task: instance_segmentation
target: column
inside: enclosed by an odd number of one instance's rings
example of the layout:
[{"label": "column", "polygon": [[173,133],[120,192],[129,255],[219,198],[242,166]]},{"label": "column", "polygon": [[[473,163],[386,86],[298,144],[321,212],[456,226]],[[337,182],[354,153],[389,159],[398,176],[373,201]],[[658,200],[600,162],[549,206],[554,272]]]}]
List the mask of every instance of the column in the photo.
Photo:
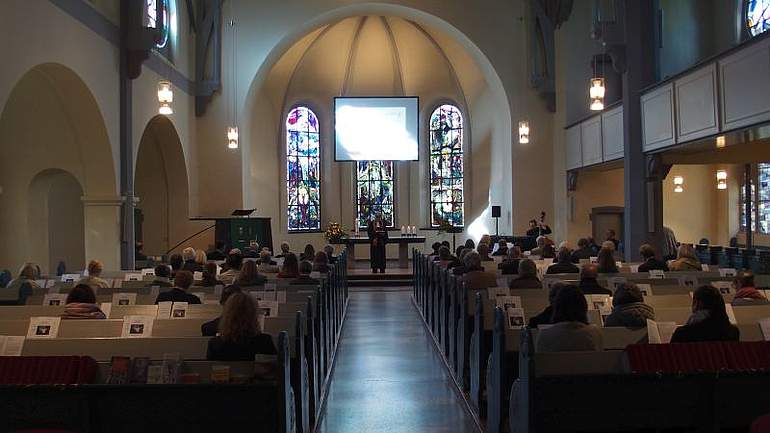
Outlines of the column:
[{"label": "column", "polygon": [[121,212],[123,201],[120,196],[85,196],[81,198],[84,206],[84,233],[85,255],[87,260],[98,259],[104,263],[105,270],[112,271],[121,270]]},{"label": "column", "polygon": [[623,16],[625,27],[625,69],[623,74],[624,178],[624,230],[625,260],[636,259],[639,246],[649,238],[649,233],[659,231],[663,227],[655,227],[655,213],[663,211],[652,208],[656,202],[653,198],[656,185],[649,185],[653,190],[648,192],[645,158],[643,151],[642,117],[640,101],[641,90],[655,81],[654,17],[654,5],[652,0],[628,0],[624,2],[625,10]]}]

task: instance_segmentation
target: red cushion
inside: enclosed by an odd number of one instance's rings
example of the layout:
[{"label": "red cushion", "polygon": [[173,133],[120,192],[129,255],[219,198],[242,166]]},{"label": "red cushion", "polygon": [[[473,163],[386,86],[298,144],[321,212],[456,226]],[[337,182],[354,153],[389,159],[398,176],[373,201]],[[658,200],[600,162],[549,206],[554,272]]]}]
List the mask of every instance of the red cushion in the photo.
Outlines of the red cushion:
[{"label": "red cushion", "polygon": [[722,370],[743,371],[766,370],[770,368],[770,342],[699,342],[697,343],[648,344],[637,344],[628,346],[626,350],[632,372],[641,374],[648,373],[659,373],[717,372]]},{"label": "red cushion", "polygon": [[766,414],[758,418],[752,423],[750,433],[766,433],[770,432],[770,414]]},{"label": "red cushion", "polygon": [[68,356],[57,357],[0,357],[0,384],[22,385],[27,384],[76,384],[91,383],[95,380],[97,369],[96,361],[91,357]]}]

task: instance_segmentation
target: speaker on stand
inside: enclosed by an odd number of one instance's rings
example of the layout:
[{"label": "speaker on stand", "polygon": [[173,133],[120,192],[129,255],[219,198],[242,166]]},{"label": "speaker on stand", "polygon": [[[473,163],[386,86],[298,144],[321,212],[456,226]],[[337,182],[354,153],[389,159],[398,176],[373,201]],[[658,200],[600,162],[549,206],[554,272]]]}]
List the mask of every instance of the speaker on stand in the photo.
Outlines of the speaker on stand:
[{"label": "speaker on stand", "polygon": [[495,218],[496,236],[499,236],[499,219],[501,215],[501,206],[492,206],[491,213],[493,218]]}]

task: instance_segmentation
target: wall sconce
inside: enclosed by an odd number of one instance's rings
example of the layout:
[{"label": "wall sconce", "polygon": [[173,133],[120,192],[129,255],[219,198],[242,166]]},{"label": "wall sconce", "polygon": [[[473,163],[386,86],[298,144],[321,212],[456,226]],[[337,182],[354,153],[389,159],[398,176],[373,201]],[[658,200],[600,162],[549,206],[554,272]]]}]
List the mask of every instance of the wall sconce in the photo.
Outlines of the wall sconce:
[{"label": "wall sconce", "polygon": [[716,147],[722,149],[720,148],[724,148],[726,145],[726,137],[724,136],[719,136],[717,137],[716,138]]},{"label": "wall sconce", "polygon": [[169,115],[173,114],[173,109],[171,108],[171,104],[173,101],[173,92],[171,82],[164,80],[158,82],[157,91],[157,95],[160,106],[158,112],[162,115]]},{"label": "wall sconce", "polygon": [[684,182],[684,178],[681,176],[674,176],[673,180],[674,186],[674,192],[679,193],[683,192],[684,191],[683,186]]},{"label": "wall sconce", "polygon": [[239,138],[238,127],[234,126],[227,128],[227,132],[228,148],[231,149],[237,149],[239,146]]},{"label": "wall sconce", "polygon": [[528,121],[520,121],[518,125],[519,137],[519,144],[525,144],[529,143],[530,128]]},{"label": "wall sconce", "polygon": [[591,101],[590,108],[593,111],[599,111],[604,109],[605,86],[605,82],[604,78],[597,77],[590,80],[590,84],[589,93]]},{"label": "wall sconce", "polygon": [[727,188],[727,172],[724,170],[719,170],[716,172],[717,184],[717,189],[722,190],[728,189]]}]

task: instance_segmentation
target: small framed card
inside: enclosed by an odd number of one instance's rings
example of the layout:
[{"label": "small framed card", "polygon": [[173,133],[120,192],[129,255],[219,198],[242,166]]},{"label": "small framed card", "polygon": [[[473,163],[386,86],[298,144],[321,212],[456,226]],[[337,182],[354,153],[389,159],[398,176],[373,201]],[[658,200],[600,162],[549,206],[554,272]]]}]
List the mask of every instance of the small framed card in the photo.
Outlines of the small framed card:
[{"label": "small framed card", "polygon": [[121,306],[136,305],[136,300],[137,294],[135,293],[118,292],[112,295],[112,304],[117,306]]},{"label": "small framed card", "polygon": [[709,272],[710,269],[708,264],[701,264],[701,270],[705,272]]},{"label": "small framed card", "polygon": [[155,272],[154,268],[143,268],[141,271],[141,275],[144,276],[155,276]]},{"label": "small framed card", "polygon": [[63,274],[61,277],[61,281],[67,283],[73,283],[77,281],[81,278],[80,274]]},{"label": "small framed card", "polygon": [[720,277],[735,277],[737,274],[736,269],[732,268],[721,268],[720,267],[719,272]]},{"label": "small framed card", "polygon": [[611,277],[607,279],[609,287],[614,291],[616,291],[620,285],[625,284],[627,283],[627,279],[624,277]]},{"label": "small framed card", "polygon": [[128,273],[124,275],[124,281],[142,281],[143,279],[143,274],[139,273]]},{"label": "small framed card", "polygon": [[636,284],[642,294],[643,297],[653,296],[653,292],[650,284]]},{"label": "small framed card", "polygon": [[63,306],[66,302],[67,294],[59,293],[49,293],[44,295],[43,302],[43,306]]},{"label": "small framed card", "polygon": [[729,281],[714,281],[710,283],[714,287],[719,290],[722,295],[734,294],[735,290],[733,282]]},{"label": "small framed card", "polygon": [[61,318],[59,317],[32,317],[30,320],[27,335],[26,337],[32,339],[53,339],[57,337]]},{"label": "small framed card", "polygon": [[698,280],[696,276],[692,275],[684,275],[679,277],[679,285],[694,290],[698,285]]},{"label": "small framed card", "polygon": [[522,308],[507,308],[506,311],[509,329],[520,329],[524,327],[526,323],[525,320],[524,312]]},{"label": "small framed card", "polygon": [[193,274],[194,280],[197,281],[201,281],[203,278],[203,273],[199,271],[195,271]]},{"label": "small framed card", "polygon": [[175,302],[172,304],[171,315],[171,319],[183,319],[187,317],[188,302]]},{"label": "small framed card", "polygon": [[629,265],[630,271],[632,273],[638,273],[639,265]]},{"label": "small framed card", "polygon": [[662,270],[650,270],[649,273],[649,278],[652,279],[663,279],[665,278],[664,271]]},{"label": "small framed card", "polygon": [[500,296],[496,298],[496,307],[499,307],[506,311],[511,308],[522,308],[521,300],[520,296],[512,296]]},{"label": "small framed card", "polygon": [[170,301],[158,302],[157,319],[166,319],[170,318],[173,304],[174,303]]},{"label": "small framed card", "polygon": [[154,322],[154,317],[148,316],[130,315],[132,316],[125,316],[123,322],[121,337],[128,338],[146,338],[152,336],[152,330]]},{"label": "small framed card", "polygon": [[261,310],[263,317],[274,317],[278,315],[278,303],[275,301],[262,300],[258,301],[258,309]]}]

